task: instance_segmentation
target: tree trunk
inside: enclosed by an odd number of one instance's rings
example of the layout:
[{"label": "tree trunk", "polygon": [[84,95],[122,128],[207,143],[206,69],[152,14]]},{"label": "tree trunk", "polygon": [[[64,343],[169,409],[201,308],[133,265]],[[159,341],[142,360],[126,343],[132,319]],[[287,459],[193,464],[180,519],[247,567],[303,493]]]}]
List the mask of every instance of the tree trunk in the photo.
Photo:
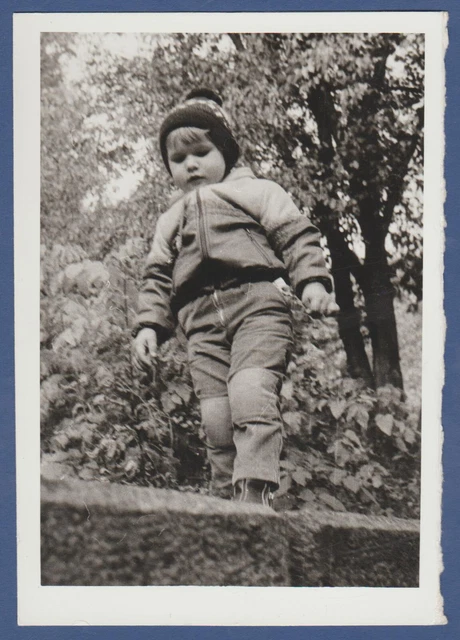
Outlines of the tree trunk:
[{"label": "tree trunk", "polygon": [[374,380],[369,360],[365,349],[363,336],[361,332],[361,314],[355,306],[353,286],[351,278],[352,272],[359,280],[357,271],[363,268],[357,257],[350,248],[342,232],[333,225],[326,223],[330,218],[330,211],[322,204],[317,204],[315,211],[315,216],[318,220],[321,231],[326,236],[331,257],[332,269],[336,299],[340,309],[338,319],[339,334],[343,343],[347,359],[347,369],[350,376],[356,379],[360,377],[368,387],[374,387]]},{"label": "tree trunk", "polygon": [[366,258],[364,266],[366,283],[363,289],[365,301],[367,320],[373,351],[373,371],[376,388],[389,384],[402,389],[403,382],[400,364],[398,339],[394,308],[394,292],[391,281],[383,237],[375,238],[374,242],[367,244]]},{"label": "tree trunk", "polygon": [[347,358],[347,367],[349,375],[353,378],[361,378],[368,387],[374,387],[374,380],[367,354],[365,350],[363,337],[360,328],[360,314],[354,305],[354,295],[349,273],[335,271],[333,265],[333,274],[336,291],[336,297],[340,310],[338,318],[339,333],[343,343]]}]

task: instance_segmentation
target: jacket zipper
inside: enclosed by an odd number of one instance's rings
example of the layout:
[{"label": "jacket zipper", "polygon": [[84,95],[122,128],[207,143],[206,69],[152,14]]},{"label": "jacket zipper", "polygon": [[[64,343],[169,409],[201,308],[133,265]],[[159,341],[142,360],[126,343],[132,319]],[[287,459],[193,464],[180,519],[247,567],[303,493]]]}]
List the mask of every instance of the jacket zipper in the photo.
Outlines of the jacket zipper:
[{"label": "jacket zipper", "polygon": [[263,248],[255,238],[249,229],[245,228],[246,233],[256,249],[262,257],[267,263],[267,264],[271,265],[271,262],[268,255],[266,253]]},{"label": "jacket zipper", "polygon": [[205,260],[209,258],[209,252],[207,238],[205,223],[204,218],[204,214],[201,200],[198,188],[196,192],[198,211],[198,230],[202,255]]}]

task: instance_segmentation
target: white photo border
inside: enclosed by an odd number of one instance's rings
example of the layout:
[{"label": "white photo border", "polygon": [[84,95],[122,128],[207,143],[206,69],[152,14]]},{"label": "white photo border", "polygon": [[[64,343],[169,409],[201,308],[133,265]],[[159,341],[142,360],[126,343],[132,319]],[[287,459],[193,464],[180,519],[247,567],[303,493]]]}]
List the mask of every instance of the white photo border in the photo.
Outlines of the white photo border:
[{"label": "white photo border", "polygon": [[[16,439],[18,562],[18,625],[231,625],[295,626],[308,625],[428,625],[445,623],[439,581],[442,565],[440,541],[441,531],[442,440],[441,399],[444,376],[445,319],[443,310],[444,194],[443,176],[445,85],[444,56],[447,43],[447,14],[442,12],[377,12],[303,13],[188,13],[15,14],[13,24],[14,46],[14,168]],[[40,398],[39,394],[40,152],[40,33],[47,32],[150,32],[341,32],[358,33],[385,32],[424,33],[426,49],[425,84],[425,145],[423,309],[422,402],[422,479],[420,567],[419,588],[187,587],[62,587],[40,586]]]}]

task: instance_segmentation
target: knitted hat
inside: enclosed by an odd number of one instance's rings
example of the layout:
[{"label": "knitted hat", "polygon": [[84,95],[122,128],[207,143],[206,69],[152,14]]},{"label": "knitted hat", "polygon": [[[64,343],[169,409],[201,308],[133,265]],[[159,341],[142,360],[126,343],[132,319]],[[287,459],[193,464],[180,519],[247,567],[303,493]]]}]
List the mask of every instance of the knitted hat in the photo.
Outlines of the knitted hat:
[{"label": "knitted hat", "polygon": [[167,170],[171,173],[168,161],[166,145],[167,137],[173,130],[184,127],[195,127],[209,131],[210,138],[223,155],[225,160],[227,173],[232,169],[239,157],[239,147],[232,133],[228,118],[223,109],[221,97],[210,89],[200,88],[192,91],[186,96],[185,101],[174,108],[167,116],[162,124],[160,131],[160,147],[163,160]]}]

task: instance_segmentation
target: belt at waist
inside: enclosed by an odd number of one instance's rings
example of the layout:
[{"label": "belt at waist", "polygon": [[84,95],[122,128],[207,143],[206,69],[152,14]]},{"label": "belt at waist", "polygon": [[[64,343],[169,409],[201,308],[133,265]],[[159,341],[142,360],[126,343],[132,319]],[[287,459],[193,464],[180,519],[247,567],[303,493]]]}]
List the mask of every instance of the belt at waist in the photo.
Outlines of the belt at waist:
[{"label": "belt at waist", "polygon": [[172,301],[171,305],[173,313],[177,314],[180,309],[187,304],[200,297],[211,294],[215,291],[221,291],[238,287],[245,284],[261,282],[272,282],[283,274],[264,271],[256,272],[241,273],[237,276],[231,277],[216,278],[199,286],[191,286],[188,291],[182,291],[178,292]]}]

